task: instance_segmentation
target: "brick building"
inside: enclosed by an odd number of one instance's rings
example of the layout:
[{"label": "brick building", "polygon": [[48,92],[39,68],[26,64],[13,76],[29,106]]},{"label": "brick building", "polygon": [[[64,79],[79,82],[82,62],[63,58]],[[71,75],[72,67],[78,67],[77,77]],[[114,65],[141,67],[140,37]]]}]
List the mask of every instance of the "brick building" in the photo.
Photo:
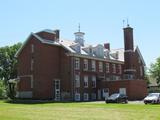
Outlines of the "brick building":
[{"label": "brick building", "polygon": [[105,43],[104,45],[99,44],[95,46],[89,45],[84,44],[84,37],[85,33],[79,31],[75,33],[75,40],[73,41],[60,38],[60,30],[45,30],[35,33],[31,33],[23,45],[19,50],[16,55],[18,62],[18,79],[19,77],[17,97],[21,98],[42,99],[51,99],[59,101],[82,101],[99,100],[103,100],[105,96],[115,93],[119,92],[128,95],[129,99],[141,99],[145,96],[147,92],[147,88],[146,83],[143,79],[144,79],[144,69],[145,63],[138,47],[134,47],[133,34],[133,29],[129,25],[123,29],[124,33],[124,49],[116,49],[112,50],[109,43]]}]

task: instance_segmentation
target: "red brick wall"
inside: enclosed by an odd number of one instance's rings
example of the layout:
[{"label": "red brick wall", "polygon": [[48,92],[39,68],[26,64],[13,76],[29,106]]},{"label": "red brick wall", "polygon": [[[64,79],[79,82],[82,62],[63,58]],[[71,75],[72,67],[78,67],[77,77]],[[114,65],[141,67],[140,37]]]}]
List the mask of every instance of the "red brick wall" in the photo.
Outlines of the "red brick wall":
[{"label": "red brick wall", "polygon": [[18,92],[19,90],[22,91],[31,91],[32,90],[31,87],[31,78],[29,77],[23,77],[19,78],[21,79],[20,83],[18,83]]},{"label": "red brick wall", "polygon": [[119,93],[119,88],[126,88],[126,94],[128,95],[129,99],[133,100],[136,99],[143,99],[147,94],[147,86],[146,81],[142,80],[123,80],[119,81],[109,81],[103,82],[100,84],[100,88],[109,88],[109,93],[111,94],[115,93]]},{"label": "red brick wall", "polygon": [[31,60],[32,56],[31,51],[31,44],[34,44],[40,42],[35,39],[37,38],[35,38],[32,36],[31,36],[29,41],[26,44],[20,53],[17,59],[18,61],[17,67],[18,71],[18,75],[20,78],[20,82],[18,84],[18,91],[30,91],[32,90],[31,85],[31,80],[30,75],[32,74],[31,69]]},{"label": "red brick wall", "polygon": [[36,34],[38,35],[42,38],[48,40],[53,40],[53,42],[56,38],[56,35],[54,34],[49,33],[42,31],[44,32],[40,32]]}]

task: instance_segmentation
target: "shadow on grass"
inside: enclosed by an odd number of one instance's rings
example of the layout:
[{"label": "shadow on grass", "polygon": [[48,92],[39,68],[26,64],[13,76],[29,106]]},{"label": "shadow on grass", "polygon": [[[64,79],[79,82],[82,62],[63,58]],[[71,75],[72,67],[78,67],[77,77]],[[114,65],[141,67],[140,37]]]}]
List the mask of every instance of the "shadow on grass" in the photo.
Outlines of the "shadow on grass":
[{"label": "shadow on grass", "polygon": [[59,101],[49,100],[37,100],[23,99],[13,99],[15,100],[9,99],[11,100],[5,100],[4,99],[5,103],[16,104],[41,104],[54,103],[75,103],[70,101],[57,102]]}]

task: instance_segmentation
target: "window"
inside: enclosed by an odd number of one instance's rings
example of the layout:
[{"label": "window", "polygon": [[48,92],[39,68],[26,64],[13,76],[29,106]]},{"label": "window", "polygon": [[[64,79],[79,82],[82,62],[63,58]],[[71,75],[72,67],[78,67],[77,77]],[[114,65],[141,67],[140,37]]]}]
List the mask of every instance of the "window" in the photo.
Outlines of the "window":
[{"label": "window", "polygon": [[75,58],[75,69],[79,70],[80,68],[80,59],[79,58]]},{"label": "window", "polygon": [[91,45],[89,48],[89,55],[93,56],[91,55],[93,55],[93,51]]},{"label": "window", "polygon": [[99,72],[103,72],[103,62],[99,62]]},{"label": "window", "polygon": [[110,72],[109,67],[109,63],[106,63],[106,73],[109,73]]},{"label": "window", "polygon": [[112,73],[116,73],[116,65],[114,64],[112,64]]},{"label": "window", "polygon": [[119,88],[119,93],[125,95],[126,95],[126,88]]},{"label": "window", "polygon": [[77,53],[81,53],[81,50],[80,45],[76,45],[78,46],[75,46],[75,50]]},{"label": "window", "polygon": [[80,87],[80,76],[79,75],[75,75],[75,86],[76,88]]},{"label": "window", "polygon": [[92,69],[91,67],[92,71],[96,71],[96,61],[92,60],[92,67],[91,65]]},{"label": "window", "polygon": [[124,74],[124,79],[131,80],[135,78],[133,74]]},{"label": "window", "polygon": [[96,100],[96,93],[92,93],[91,96],[92,100]]},{"label": "window", "polygon": [[121,65],[118,65],[118,73],[121,74],[122,74],[122,70]]},{"label": "window", "polygon": [[75,96],[75,101],[80,101],[80,93],[76,93]]},{"label": "window", "polygon": [[34,53],[34,44],[31,44],[31,53]]},{"label": "window", "polygon": [[119,80],[122,78],[120,76],[112,75],[110,80],[114,81]]},{"label": "window", "polygon": [[31,71],[33,71],[34,59],[32,57],[31,62]]},{"label": "window", "polygon": [[88,101],[88,93],[84,93],[83,98],[84,96],[84,101]]},{"label": "window", "polygon": [[87,88],[88,86],[88,76],[86,74],[84,77],[84,88]]},{"label": "window", "polygon": [[79,88],[75,88],[75,93],[80,93],[80,89]]},{"label": "window", "polygon": [[88,69],[88,61],[89,60],[85,59],[84,59],[83,63],[84,61],[83,67],[84,71],[87,71]]},{"label": "window", "polygon": [[96,76],[92,76],[92,88],[96,88]]}]

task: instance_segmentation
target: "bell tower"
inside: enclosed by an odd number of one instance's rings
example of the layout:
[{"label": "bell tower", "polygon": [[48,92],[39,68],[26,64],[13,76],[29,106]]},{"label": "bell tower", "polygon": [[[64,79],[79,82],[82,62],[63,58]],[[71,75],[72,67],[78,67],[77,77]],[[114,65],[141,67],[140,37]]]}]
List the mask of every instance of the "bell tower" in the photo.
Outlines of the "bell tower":
[{"label": "bell tower", "polygon": [[128,23],[127,27],[123,28],[124,34],[124,49],[125,47],[124,56],[125,63],[124,68],[124,79],[134,79],[136,78],[135,74],[136,70],[134,64],[134,48],[133,33],[133,28],[129,26],[129,25]]},{"label": "bell tower", "polygon": [[76,32],[74,33],[75,37],[75,42],[81,44],[79,45],[84,46],[84,37],[85,33],[81,32],[80,29],[80,23],[78,27],[78,32]]}]

